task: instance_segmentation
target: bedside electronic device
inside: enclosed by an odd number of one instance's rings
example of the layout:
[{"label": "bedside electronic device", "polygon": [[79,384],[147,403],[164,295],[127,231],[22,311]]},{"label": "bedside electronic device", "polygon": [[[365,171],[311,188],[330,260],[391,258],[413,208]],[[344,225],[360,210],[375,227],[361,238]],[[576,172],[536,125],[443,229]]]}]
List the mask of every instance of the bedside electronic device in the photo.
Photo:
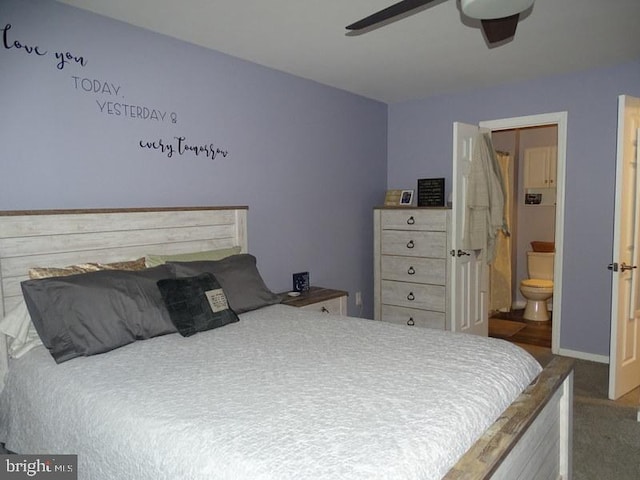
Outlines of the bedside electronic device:
[{"label": "bedside electronic device", "polygon": [[309,279],[309,272],[301,272],[293,274],[293,292],[301,292],[308,291],[310,286]]}]

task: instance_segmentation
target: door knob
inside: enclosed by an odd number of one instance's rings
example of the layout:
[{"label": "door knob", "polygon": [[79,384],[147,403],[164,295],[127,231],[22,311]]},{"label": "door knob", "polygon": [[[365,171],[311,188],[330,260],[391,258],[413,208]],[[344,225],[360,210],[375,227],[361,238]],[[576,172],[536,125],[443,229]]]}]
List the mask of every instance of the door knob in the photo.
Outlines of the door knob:
[{"label": "door knob", "polygon": [[457,255],[458,257],[465,256],[470,256],[470,254],[469,253],[464,251],[460,249],[457,250]]},{"label": "door knob", "polygon": [[621,263],[619,267],[621,269],[619,270],[625,272],[623,271],[634,269],[638,267],[634,265],[627,265],[623,262],[624,263]]}]

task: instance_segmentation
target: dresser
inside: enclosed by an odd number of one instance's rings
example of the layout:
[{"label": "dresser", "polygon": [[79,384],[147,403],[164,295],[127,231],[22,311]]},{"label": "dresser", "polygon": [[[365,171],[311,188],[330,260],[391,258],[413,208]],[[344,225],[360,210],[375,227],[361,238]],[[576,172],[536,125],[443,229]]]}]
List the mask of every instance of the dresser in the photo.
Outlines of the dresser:
[{"label": "dresser", "polygon": [[449,306],[449,261],[448,254],[450,242],[450,208],[441,208],[380,207],[374,209],[374,319],[413,326],[443,329],[450,329]]}]

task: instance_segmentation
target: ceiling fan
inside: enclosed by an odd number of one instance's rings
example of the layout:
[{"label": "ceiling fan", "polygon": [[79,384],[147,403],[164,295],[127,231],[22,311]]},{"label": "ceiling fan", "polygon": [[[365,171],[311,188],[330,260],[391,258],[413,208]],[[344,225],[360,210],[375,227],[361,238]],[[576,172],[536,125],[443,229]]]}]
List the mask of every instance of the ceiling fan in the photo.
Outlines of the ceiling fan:
[{"label": "ceiling fan", "polygon": [[[534,0],[460,0],[461,12],[469,18],[481,20],[482,29],[489,44],[500,42],[514,36],[521,11],[522,12],[533,6]],[[363,30],[432,3],[439,0],[403,0],[356,22],[345,27],[349,30]]]}]

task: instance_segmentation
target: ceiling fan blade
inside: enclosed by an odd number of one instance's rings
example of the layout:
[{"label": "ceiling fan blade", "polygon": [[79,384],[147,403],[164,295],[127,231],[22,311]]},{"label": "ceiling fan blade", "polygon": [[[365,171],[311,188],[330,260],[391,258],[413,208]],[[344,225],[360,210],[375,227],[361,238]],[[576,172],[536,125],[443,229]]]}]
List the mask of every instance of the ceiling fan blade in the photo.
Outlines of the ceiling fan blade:
[{"label": "ceiling fan blade", "polygon": [[354,23],[345,28],[349,30],[361,30],[392,18],[428,4],[437,0],[403,0]]},{"label": "ceiling fan blade", "polygon": [[517,26],[519,18],[519,13],[517,14],[506,17],[494,19],[482,19],[481,22],[483,31],[487,39],[490,44],[505,40],[514,36]]}]

